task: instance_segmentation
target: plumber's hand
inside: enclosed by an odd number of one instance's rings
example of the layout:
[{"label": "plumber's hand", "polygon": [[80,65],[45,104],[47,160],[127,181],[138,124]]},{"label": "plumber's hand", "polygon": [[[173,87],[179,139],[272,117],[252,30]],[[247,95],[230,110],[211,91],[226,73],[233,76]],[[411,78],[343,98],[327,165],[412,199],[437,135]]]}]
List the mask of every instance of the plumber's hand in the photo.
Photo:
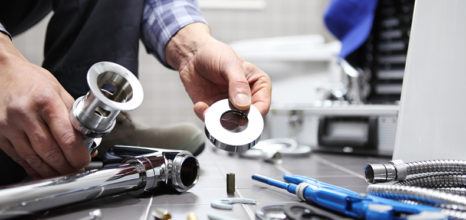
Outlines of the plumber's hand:
[{"label": "plumber's hand", "polygon": [[90,156],[83,143],[82,136],[74,130],[69,119],[69,110],[73,103],[73,99],[53,76],[50,72],[27,61],[13,45],[11,41],[6,35],[0,34],[0,149],[24,168],[29,175],[35,178],[44,177],[49,177],[73,172],[86,166],[90,161]]},{"label": "plumber's hand", "polygon": [[233,51],[231,47],[217,40],[210,36],[207,26],[199,23],[195,23],[187,26],[180,30],[171,40],[168,45],[166,50],[167,62],[173,67],[179,70],[181,79],[194,104],[194,110],[198,117],[203,119],[205,110],[213,103],[221,99],[228,98],[237,109],[244,110],[249,109],[250,105],[254,104],[263,115],[267,114],[270,107],[271,97],[271,81],[267,74],[252,64],[243,60]]}]

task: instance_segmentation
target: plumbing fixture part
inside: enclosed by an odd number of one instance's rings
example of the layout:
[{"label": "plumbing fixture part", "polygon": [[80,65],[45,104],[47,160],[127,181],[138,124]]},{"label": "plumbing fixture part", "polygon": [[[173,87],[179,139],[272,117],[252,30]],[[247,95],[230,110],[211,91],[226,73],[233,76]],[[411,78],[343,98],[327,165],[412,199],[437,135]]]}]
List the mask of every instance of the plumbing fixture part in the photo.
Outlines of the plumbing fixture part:
[{"label": "plumbing fixture part", "polygon": [[138,193],[151,192],[157,187],[162,184],[169,186],[180,192],[185,192],[197,183],[198,177],[199,164],[196,158],[189,152],[130,146],[114,146],[106,153],[115,160],[121,160],[121,162],[105,164],[101,170],[91,170],[76,174],[35,181],[28,183],[9,186],[0,190],[0,219],[16,217],[38,211],[52,208],[78,202],[90,200],[110,195],[131,191]]},{"label": "plumbing fixture part", "polygon": [[216,102],[207,109],[205,113],[205,131],[206,135],[213,145],[221,149],[231,152],[242,152],[248,150],[256,144],[260,137],[264,127],[263,117],[257,108],[252,104],[248,112],[242,111],[233,108],[227,98]]},{"label": "plumbing fixture part", "polygon": [[235,173],[228,173],[226,176],[226,190],[228,195],[234,195],[235,191]]},{"label": "plumbing fixture part", "polygon": [[369,183],[373,183],[405,180],[408,175],[413,175],[417,174],[451,172],[462,173],[466,173],[466,161],[460,160],[432,160],[412,162],[405,163],[400,160],[394,160],[384,164],[368,164],[365,169],[365,173],[366,179]]},{"label": "plumbing fixture part", "polygon": [[143,100],[143,89],[137,78],[129,70],[118,64],[110,62],[99,62],[91,66],[87,74],[87,80],[90,90],[87,94],[76,99],[71,110],[70,117],[73,127],[82,133],[85,137],[85,143],[91,153],[95,151],[100,143],[102,136],[110,132],[115,125],[117,115],[122,111],[132,110],[140,106]]},{"label": "plumbing fixture part", "polygon": [[254,205],[256,204],[256,200],[247,198],[224,198],[216,200],[215,200],[211,202],[211,207],[213,208],[225,210],[232,210],[233,208],[233,204],[249,204]]},{"label": "plumbing fixture part", "polygon": [[168,210],[156,208],[156,209],[153,210],[151,216],[152,214],[153,220],[172,220],[172,216],[170,212],[168,212]]}]

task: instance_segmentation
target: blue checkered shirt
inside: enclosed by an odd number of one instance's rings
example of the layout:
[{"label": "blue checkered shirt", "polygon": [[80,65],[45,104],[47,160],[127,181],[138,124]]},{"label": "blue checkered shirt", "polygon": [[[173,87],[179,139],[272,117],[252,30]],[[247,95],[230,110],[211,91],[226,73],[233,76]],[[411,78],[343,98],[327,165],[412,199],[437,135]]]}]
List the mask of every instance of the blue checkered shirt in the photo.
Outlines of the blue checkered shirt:
[{"label": "blue checkered shirt", "polygon": [[202,16],[196,0],[145,0],[142,27],[142,40],[148,52],[152,54],[165,65],[169,67],[166,62],[165,57],[165,48],[170,39],[183,27],[189,24],[199,22],[206,23],[205,19]]}]

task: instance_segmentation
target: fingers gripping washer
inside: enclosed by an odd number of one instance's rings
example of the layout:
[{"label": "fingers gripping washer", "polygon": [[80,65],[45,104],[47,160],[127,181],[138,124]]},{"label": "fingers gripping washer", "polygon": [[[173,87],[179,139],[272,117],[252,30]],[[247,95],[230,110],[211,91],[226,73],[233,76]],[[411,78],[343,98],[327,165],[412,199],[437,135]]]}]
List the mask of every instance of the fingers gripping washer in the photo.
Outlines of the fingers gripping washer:
[{"label": "fingers gripping washer", "polygon": [[232,152],[242,152],[248,150],[257,143],[264,128],[264,122],[261,114],[257,108],[253,105],[251,105],[249,111],[246,112],[238,110],[232,106],[228,99],[224,99],[215,103],[206,110],[205,117],[205,131],[206,135],[213,145],[221,149]]},{"label": "fingers gripping washer", "polygon": [[140,106],[143,100],[143,90],[141,85],[135,75],[122,66],[111,62],[100,62],[92,65],[87,74],[87,80],[90,90],[87,94],[77,99],[73,105],[70,116],[73,127],[86,136],[85,143],[91,153],[95,151],[99,145],[102,137],[113,129],[115,125],[117,115],[122,111],[132,110]]}]

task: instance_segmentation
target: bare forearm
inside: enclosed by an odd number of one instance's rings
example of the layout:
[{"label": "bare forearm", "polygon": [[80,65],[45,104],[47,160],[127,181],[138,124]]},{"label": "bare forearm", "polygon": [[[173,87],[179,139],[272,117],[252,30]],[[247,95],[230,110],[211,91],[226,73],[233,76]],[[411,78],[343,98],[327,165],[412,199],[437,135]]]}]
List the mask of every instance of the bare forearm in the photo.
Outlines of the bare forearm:
[{"label": "bare forearm", "polygon": [[196,53],[200,46],[207,40],[211,38],[208,26],[202,23],[194,23],[184,27],[171,39],[167,45],[166,50],[166,59],[168,64],[175,69],[180,70],[180,67],[183,67]]}]

